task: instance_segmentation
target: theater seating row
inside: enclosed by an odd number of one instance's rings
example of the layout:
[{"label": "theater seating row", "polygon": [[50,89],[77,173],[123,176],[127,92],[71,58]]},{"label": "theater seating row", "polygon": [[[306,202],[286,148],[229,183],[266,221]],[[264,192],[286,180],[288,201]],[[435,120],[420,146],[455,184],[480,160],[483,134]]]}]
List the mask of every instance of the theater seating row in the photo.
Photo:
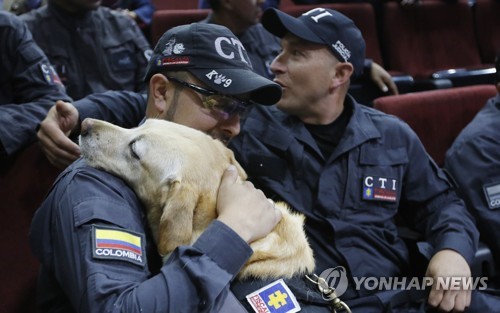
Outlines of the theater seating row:
[{"label": "theater seating row", "polygon": [[[413,6],[402,6],[396,1],[383,2],[381,11],[368,2],[338,3],[321,4],[321,6],[336,9],[351,18],[361,30],[366,41],[366,53],[367,57],[382,65],[395,77],[403,92],[446,87],[491,83],[495,71],[493,66],[495,54],[500,52],[500,8],[500,0],[475,0],[473,4],[465,0],[460,0],[451,3],[443,1],[431,1],[427,0]],[[152,40],[154,44],[169,27],[198,21],[206,17],[210,11],[193,9],[191,10],[158,10],[153,17],[152,32]],[[282,10],[296,17],[318,5],[293,5],[286,4]],[[407,88],[412,79],[418,83]]]}]

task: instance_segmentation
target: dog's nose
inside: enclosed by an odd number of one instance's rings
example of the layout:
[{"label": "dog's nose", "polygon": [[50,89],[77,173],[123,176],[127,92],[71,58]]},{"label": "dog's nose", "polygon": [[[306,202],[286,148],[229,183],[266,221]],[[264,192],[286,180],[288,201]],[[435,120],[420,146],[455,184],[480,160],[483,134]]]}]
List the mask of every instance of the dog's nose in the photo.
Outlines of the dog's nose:
[{"label": "dog's nose", "polygon": [[87,118],[82,122],[81,127],[81,136],[85,136],[89,134],[91,132],[93,123],[91,119]]}]

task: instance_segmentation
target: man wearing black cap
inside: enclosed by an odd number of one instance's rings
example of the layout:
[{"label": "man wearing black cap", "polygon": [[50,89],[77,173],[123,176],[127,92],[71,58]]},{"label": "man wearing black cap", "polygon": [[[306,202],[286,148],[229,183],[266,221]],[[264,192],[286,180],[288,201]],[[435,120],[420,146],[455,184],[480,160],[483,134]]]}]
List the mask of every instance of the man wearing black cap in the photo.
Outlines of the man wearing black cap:
[{"label": "man wearing black cap", "polygon": [[[242,307],[229,291],[229,283],[253,252],[247,244],[266,235],[282,217],[259,190],[254,189],[250,183],[238,184],[236,170],[227,170],[222,180],[217,201],[219,216],[191,247],[179,247],[162,267],[139,200],[125,182],[107,173],[88,167],[81,158],[61,175],[44,202],[34,216],[30,233],[30,241],[34,253],[41,263],[38,292],[40,312],[213,312],[241,312]],[[280,86],[254,73],[239,40],[225,27],[207,24],[192,24],[171,29],[163,35],[155,49],[147,70],[147,79],[149,83],[146,117],[165,119],[201,130],[224,142],[239,133],[240,114],[253,102],[269,104],[277,101],[281,95]],[[117,248],[103,254],[96,249],[98,240],[113,240],[125,246],[132,244],[136,247],[134,257]],[[106,97],[95,96],[94,101],[106,101]],[[131,93],[129,97],[141,97]]]},{"label": "man wearing black cap", "polygon": [[[265,28],[282,39],[282,50],[271,65],[277,83],[283,87],[283,95],[275,107],[256,106],[245,121],[241,133],[229,144],[252,182],[273,200],[284,199],[295,209],[306,215],[306,231],[314,251],[318,273],[342,265],[347,271],[349,279],[348,288],[341,298],[359,312],[384,312],[390,306],[408,313],[408,298],[414,296],[394,286],[387,291],[354,284],[364,278],[390,278],[407,275],[410,263],[409,251],[398,235],[395,219],[397,213],[423,234],[433,247],[426,275],[433,278],[455,276],[468,278],[471,274],[470,265],[478,244],[478,233],[471,217],[444,174],[429,157],[414,132],[402,121],[357,103],[348,93],[350,78],[363,68],[365,43],[359,30],[350,19],[334,10],[317,8],[295,18],[275,9],[266,10],[261,21]],[[471,301],[471,290],[448,290],[433,288],[428,298],[428,303],[445,311],[463,311]]]}]

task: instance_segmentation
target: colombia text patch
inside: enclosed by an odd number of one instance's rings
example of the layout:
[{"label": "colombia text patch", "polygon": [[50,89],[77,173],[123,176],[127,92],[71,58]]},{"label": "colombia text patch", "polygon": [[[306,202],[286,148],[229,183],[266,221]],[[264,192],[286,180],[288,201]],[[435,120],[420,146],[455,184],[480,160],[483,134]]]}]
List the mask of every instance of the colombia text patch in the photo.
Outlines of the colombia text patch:
[{"label": "colombia text patch", "polygon": [[93,257],[97,259],[108,259],[125,261],[142,266],[145,265],[143,249],[144,241],[143,235],[123,229],[93,225],[92,230],[93,253]]}]

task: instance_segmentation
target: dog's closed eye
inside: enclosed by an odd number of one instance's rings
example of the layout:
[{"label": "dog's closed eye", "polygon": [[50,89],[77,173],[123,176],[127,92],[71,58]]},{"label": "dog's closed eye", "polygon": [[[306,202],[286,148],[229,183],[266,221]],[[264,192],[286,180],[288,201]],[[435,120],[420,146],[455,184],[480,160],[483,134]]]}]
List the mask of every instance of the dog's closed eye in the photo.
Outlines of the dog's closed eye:
[{"label": "dog's closed eye", "polygon": [[141,144],[140,137],[133,139],[129,144],[129,148],[130,154],[134,159],[141,160],[141,156],[143,153],[143,144]]}]

